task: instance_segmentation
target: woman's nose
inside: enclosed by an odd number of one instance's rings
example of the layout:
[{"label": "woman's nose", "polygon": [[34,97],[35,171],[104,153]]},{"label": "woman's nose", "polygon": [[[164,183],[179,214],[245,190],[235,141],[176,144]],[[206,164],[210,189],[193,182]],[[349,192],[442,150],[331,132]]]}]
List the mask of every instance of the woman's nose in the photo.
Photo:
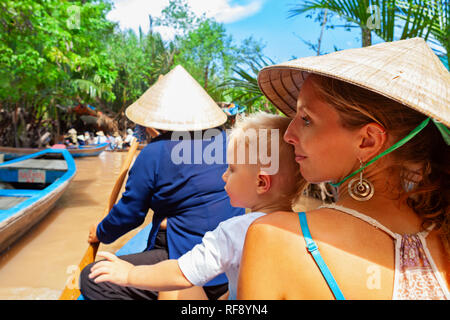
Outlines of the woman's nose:
[{"label": "woman's nose", "polygon": [[294,144],[298,142],[298,137],[295,131],[295,119],[293,119],[289,125],[283,137],[284,141],[290,144]]}]

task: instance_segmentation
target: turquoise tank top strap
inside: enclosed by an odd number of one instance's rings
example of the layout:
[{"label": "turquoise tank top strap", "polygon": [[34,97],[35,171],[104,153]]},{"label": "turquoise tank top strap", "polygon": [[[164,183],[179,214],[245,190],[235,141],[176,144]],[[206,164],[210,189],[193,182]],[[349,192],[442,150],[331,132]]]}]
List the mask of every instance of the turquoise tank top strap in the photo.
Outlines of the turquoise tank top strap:
[{"label": "turquoise tank top strap", "polygon": [[316,243],[312,239],[307,222],[306,216],[305,212],[298,212],[299,217],[301,229],[306,243],[306,247],[314,259],[320,270],[327,283],[335,297],[336,300],[345,300],[345,299],[335,280],[326,264],[321,256]]}]

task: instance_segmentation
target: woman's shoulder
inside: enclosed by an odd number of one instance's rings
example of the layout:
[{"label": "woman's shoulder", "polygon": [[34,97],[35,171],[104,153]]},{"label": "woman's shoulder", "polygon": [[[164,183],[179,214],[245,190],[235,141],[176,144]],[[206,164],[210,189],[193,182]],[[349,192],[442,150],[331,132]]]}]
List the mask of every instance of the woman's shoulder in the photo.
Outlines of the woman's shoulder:
[{"label": "woman's shoulder", "polygon": [[[371,238],[369,242],[380,241],[385,244],[393,242],[390,236],[367,223],[354,217],[339,211],[327,208],[319,208],[314,210],[306,211],[306,225],[313,239],[319,244],[325,244],[334,248],[353,248],[359,244],[364,239]],[[297,245],[304,246],[303,234],[301,226],[298,212],[278,211],[256,219],[250,227],[248,233],[254,237],[258,241],[264,241],[268,243],[274,241],[285,247],[296,243]]]},{"label": "woman's shoulder", "polygon": [[[299,215],[297,212],[287,211],[279,211],[265,215],[256,219],[251,225],[248,230],[249,237],[253,238],[262,243],[275,241],[280,244],[283,243],[291,243],[292,245],[294,239],[298,239],[299,235],[301,235],[301,231],[299,219]],[[320,214],[320,211],[315,210],[306,213],[308,217],[311,214]]]},{"label": "woman's shoulder", "polygon": [[[272,293],[276,299],[282,298],[293,299],[307,299],[314,295],[308,295],[309,290],[298,289],[309,287],[306,283],[310,283],[310,279],[314,279],[314,282],[318,282],[325,297],[330,298],[326,289],[327,287],[326,283],[322,283],[321,274],[317,271],[317,267],[307,251],[300,227],[299,216],[297,212],[280,211],[269,214],[259,218],[251,225],[247,234],[243,261],[244,261],[245,270],[257,270],[273,283],[270,294],[262,298],[272,297]],[[314,214],[321,215],[323,210],[319,210],[307,211],[307,216]],[[276,259],[266,259],[270,256],[277,257]],[[294,270],[302,270],[302,272],[291,272]],[[312,291],[318,291],[314,287]],[[264,264],[260,263],[264,260]]]},{"label": "woman's shoulder", "polygon": [[[299,212],[287,211],[278,211],[258,218],[252,225],[254,228],[258,228],[262,230],[269,230],[274,229],[279,231],[283,229],[296,229],[299,225]],[[326,208],[320,208],[312,210],[305,211],[308,223],[311,219],[315,223],[325,222],[328,224],[330,220],[336,220],[336,211]]]}]

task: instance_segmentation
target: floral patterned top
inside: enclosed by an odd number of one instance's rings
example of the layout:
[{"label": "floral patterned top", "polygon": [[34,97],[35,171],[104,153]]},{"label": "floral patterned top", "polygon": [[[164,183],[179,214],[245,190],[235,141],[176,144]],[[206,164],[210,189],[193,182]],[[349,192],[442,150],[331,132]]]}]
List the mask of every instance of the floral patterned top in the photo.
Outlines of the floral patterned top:
[{"label": "floral patterned top", "polygon": [[391,231],[372,218],[358,212],[352,209],[333,204],[320,206],[324,208],[329,208],[341,211],[361,219],[382,230],[395,239],[395,266],[394,285],[393,300],[450,300],[450,294],[448,289],[446,283],[438,271],[436,266],[426,245],[426,237],[433,228],[433,226],[426,230],[415,234],[409,234],[401,235]]}]

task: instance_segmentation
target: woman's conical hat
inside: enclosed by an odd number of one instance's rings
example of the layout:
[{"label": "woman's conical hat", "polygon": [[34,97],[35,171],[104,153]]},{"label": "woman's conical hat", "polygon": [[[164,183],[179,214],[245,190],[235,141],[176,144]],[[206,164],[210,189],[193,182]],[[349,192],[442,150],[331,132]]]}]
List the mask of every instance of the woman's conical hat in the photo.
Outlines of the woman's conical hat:
[{"label": "woman's conical hat", "polygon": [[414,38],[410,39],[383,43],[361,48],[344,50],[320,56],[302,58],[263,68],[258,75],[258,84],[265,96],[278,108],[287,115],[291,117],[295,115],[297,98],[302,84],[307,73],[313,73],[338,79],[373,91],[399,102],[439,121],[450,127],[450,74],[439,59],[422,38]]},{"label": "woman's conical hat", "polygon": [[227,118],[225,114],[203,88],[199,84],[182,66],[178,65],[154,84],[136,101],[126,109],[125,114],[132,121],[143,126],[172,131],[191,131],[202,130],[219,126],[226,122]]}]

